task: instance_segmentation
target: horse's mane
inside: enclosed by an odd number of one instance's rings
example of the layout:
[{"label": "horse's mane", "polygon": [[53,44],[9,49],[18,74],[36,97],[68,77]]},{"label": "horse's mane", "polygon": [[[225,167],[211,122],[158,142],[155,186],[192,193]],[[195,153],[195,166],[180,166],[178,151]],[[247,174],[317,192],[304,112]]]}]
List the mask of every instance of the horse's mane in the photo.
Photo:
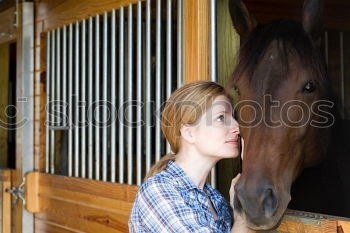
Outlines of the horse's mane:
[{"label": "horse's mane", "polygon": [[261,88],[261,81],[253,77],[259,77],[259,75],[254,75],[255,69],[268,50],[271,43],[275,41],[278,46],[278,59],[281,59],[281,71],[286,74],[289,70],[288,63],[288,58],[290,53],[294,53],[299,58],[301,63],[305,68],[310,69],[313,74],[315,79],[320,86],[321,84],[326,92],[327,83],[326,72],[324,61],[320,53],[319,47],[312,42],[311,38],[307,35],[302,26],[301,23],[290,20],[278,20],[264,25],[258,25],[242,43],[239,53],[238,62],[229,86],[233,86],[237,78],[244,76],[249,78],[250,85],[253,89],[257,89]]}]

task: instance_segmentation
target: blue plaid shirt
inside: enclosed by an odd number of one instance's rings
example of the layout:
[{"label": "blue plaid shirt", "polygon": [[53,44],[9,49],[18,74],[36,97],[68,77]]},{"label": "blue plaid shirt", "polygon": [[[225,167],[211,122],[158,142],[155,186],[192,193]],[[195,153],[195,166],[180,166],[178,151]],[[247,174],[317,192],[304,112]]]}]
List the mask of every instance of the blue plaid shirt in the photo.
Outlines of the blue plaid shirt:
[{"label": "blue plaid shirt", "polygon": [[[169,233],[167,232],[182,233],[190,232],[205,233],[212,232],[219,233],[223,232],[226,233],[231,231],[232,223],[232,216],[227,202],[218,191],[214,189],[206,182],[203,189],[198,188],[193,182],[185,173],[174,161],[170,161],[165,170],[151,177],[142,184],[136,197],[129,221],[129,232],[140,232]],[[216,221],[210,209],[208,197],[212,202],[214,207],[217,212],[218,216]]]}]

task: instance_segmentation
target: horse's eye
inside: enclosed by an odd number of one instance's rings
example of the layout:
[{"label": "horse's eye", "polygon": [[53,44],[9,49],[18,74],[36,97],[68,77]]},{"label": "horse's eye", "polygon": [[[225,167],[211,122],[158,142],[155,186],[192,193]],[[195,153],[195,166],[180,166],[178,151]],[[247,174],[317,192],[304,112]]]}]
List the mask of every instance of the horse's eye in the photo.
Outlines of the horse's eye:
[{"label": "horse's eye", "polygon": [[306,83],[305,84],[302,90],[303,93],[311,93],[315,91],[316,87],[316,83],[313,81],[309,81]]},{"label": "horse's eye", "polygon": [[239,97],[240,93],[239,88],[236,86],[234,86],[234,90],[237,94]]}]

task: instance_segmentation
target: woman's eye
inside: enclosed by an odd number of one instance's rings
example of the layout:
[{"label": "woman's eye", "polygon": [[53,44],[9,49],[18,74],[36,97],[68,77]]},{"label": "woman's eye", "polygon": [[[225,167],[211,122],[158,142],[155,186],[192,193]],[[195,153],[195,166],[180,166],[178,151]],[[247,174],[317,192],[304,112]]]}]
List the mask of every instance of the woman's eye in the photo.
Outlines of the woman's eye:
[{"label": "woman's eye", "polygon": [[219,121],[224,121],[225,119],[224,115],[220,115],[217,119]]}]

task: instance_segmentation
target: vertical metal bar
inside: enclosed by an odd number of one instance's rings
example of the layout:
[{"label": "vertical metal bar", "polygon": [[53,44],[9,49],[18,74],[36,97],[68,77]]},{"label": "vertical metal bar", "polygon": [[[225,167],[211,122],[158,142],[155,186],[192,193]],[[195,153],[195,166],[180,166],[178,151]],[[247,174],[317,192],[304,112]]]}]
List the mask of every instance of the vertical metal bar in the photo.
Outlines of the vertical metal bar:
[{"label": "vertical metal bar", "polygon": [[81,105],[82,103],[81,110],[81,120],[82,124],[81,131],[81,176],[82,178],[86,178],[86,124],[85,126],[86,120],[86,21],[85,18],[82,22],[82,38],[81,65]]},{"label": "vertical metal bar", "polygon": [[47,71],[46,88],[46,143],[45,168],[45,172],[49,174],[49,161],[50,151],[51,141],[50,133],[51,131],[49,127],[50,127],[51,121],[50,112],[51,108],[48,107],[52,106],[50,104],[51,99],[52,101],[51,92],[51,42],[51,33],[49,30],[47,33],[47,63],[46,67]]},{"label": "vertical metal bar", "polygon": [[116,180],[116,119],[116,93],[116,63],[116,10],[113,10],[112,13],[112,19],[111,17],[112,22],[111,27],[112,25],[111,32],[111,107],[112,105],[111,114],[111,167],[111,182],[115,182]]},{"label": "vertical metal bar", "polygon": [[178,25],[177,34],[177,86],[178,88],[182,86],[183,82],[183,0],[178,0],[177,11],[177,21]]},{"label": "vertical metal bar", "polygon": [[137,110],[136,121],[137,125],[136,140],[136,149],[137,167],[137,171],[136,175],[137,175],[136,183],[137,185],[141,185],[142,174],[141,175],[142,169],[141,171],[142,159],[142,123],[141,125],[142,119],[142,64],[142,47],[141,43],[142,39],[142,17],[141,13],[142,7],[141,2],[140,0],[137,4],[137,52],[136,77],[137,81],[136,84],[137,88],[136,92]]},{"label": "vertical metal bar", "polygon": [[108,60],[107,51],[108,37],[107,39],[108,31],[108,16],[107,12],[104,13],[103,28],[103,82],[102,101],[103,105],[103,109],[102,116],[103,114],[102,135],[102,179],[103,181],[107,181],[107,106],[107,71]]},{"label": "vertical metal bar", "polygon": [[216,15],[216,0],[210,0],[210,8],[209,6],[210,12],[210,21],[209,19],[210,25],[210,57],[209,55],[210,60],[209,62],[210,66],[209,71],[210,69],[210,80],[216,82],[217,80],[216,61]]},{"label": "vertical metal bar", "polygon": [[120,31],[119,36],[119,105],[118,103],[119,109],[118,113],[119,125],[119,146],[118,144],[119,149],[118,153],[119,161],[119,183],[124,183],[124,105],[123,107],[124,101],[124,7],[122,7],[121,9],[120,7],[119,27]]},{"label": "vertical metal bar", "polygon": [[[56,71],[56,100],[58,101],[56,107],[57,105],[56,111],[60,112],[61,114],[61,29],[56,29]],[[57,126],[61,126],[61,119],[59,118],[58,117]]]},{"label": "vertical metal bar", "polygon": [[146,152],[146,171],[149,171],[151,164],[151,110],[151,45],[150,41],[151,39],[150,35],[151,27],[150,9],[151,11],[150,4],[150,0],[146,0],[146,72],[146,89],[145,87],[146,94],[145,98],[146,102],[146,114],[145,112],[146,118],[145,132],[146,146],[145,145]]},{"label": "vertical metal bar", "polygon": [[88,50],[89,56],[89,61],[88,80],[89,81],[88,88],[88,106],[89,111],[88,113],[89,115],[88,120],[89,118],[88,125],[88,178],[91,179],[93,178],[93,87],[92,89],[93,83],[93,19],[91,16],[89,19],[89,45]]},{"label": "vertical metal bar", "polygon": [[[160,113],[161,97],[161,0],[157,0],[156,13],[156,73],[155,102],[156,112]],[[156,161],[160,161],[161,151],[161,138],[160,119],[158,115],[157,115],[155,119],[155,156]]]},{"label": "vertical metal bar", "polygon": [[328,67],[329,58],[328,43],[328,33],[329,32],[325,31],[325,42],[324,40],[325,48],[325,56],[326,64]]},{"label": "vertical metal bar", "polygon": [[73,121],[73,24],[69,25],[68,47],[68,62],[69,66],[68,73],[68,82],[69,80],[68,88],[68,113],[69,119],[68,144],[68,176],[72,176],[73,172],[72,173],[73,167],[73,130],[74,126]]},{"label": "vertical metal bar", "polygon": [[95,178],[96,180],[100,180],[100,134],[99,130],[100,118],[99,106],[100,94],[99,86],[100,80],[100,56],[99,52],[100,48],[100,19],[98,14],[95,19],[95,88],[95,103],[97,103],[97,106],[95,106],[95,110],[96,114],[94,114],[95,122]]},{"label": "vertical metal bar", "polygon": [[127,112],[127,140],[128,170],[128,184],[132,184],[133,166],[132,150],[133,146],[132,137],[133,137],[132,132],[132,117],[133,113],[132,108],[132,97],[133,93],[132,76],[132,70],[133,66],[132,62],[133,56],[132,57],[133,47],[132,43],[133,43],[132,30],[133,24],[132,25],[133,18],[132,11],[132,7],[131,3],[128,7],[128,47],[127,76],[127,82],[128,82],[127,86],[128,94],[127,101],[128,105]]},{"label": "vertical metal bar", "polygon": [[66,90],[67,82],[67,28],[65,25],[63,28],[63,40],[62,59],[62,90],[63,112],[63,118],[64,116],[63,122],[63,126],[66,127],[67,125],[67,101],[67,88]]},{"label": "vertical metal bar", "polygon": [[[217,53],[216,52],[216,0],[210,0],[209,5],[210,3],[209,11],[210,9],[210,14],[209,12],[210,18],[209,22],[210,24],[210,60],[209,62],[210,66],[209,71],[210,69],[210,79],[215,82],[217,81],[216,58]],[[215,165],[211,171],[211,184],[215,189],[216,185],[216,168]]]},{"label": "vertical metal bar", "polygon": [[[172,0],[167,0],[167,19],[166,44],[166,58],[167,56],[166,63],[166,98],[167,100],[170,96],[172,91],[172,7],[171,9],[172,4]],[[166,146],[166,153],[170,153],[171,151],[170,145],[167,141]]]},{"label": "vertical metal bar", "polygon": [[341,114],[343,120],[345,117],[345,95],[344,78],[344,54],[343,37],[343,32],[340,32],[339,36],[340,36],[340,72],[340,77],[341,101]]},{"label": "vertical metal bar", "polygon": [[79,65],[80,67],[79,60],[80,56],[79,43],[80,39],[79,22],[76,22],[75,27],[75,78],[75,84],[74,82],[75,88],[75,104],[76,102],[75,111],[75,127],[74,134],[75,132],[74,143],[75,155],[74,160],[75,164],[74,165],[74,175],[75,177],[79,177],[79,161],[80,163],[79,156],[79,144],[80,146],[79,129],[80,125],[79,124],[79,107],[78,109],[79,101],[79,95],[80,79],[79,81],[80,72]]},{"label": "vertical metal bar", "polygon": [[[52,32],[52,59],[51,74],[52,72],[51,81],[51,88],[52,104],[50,110],[51,108],[52,111],[56,104],[56,84],[56,36],[56,32],[54,29]],[[50,149],[51,147],[50,160],[50,166],[49,173],[54,174],[54,166],[55,146],[55,131],[51,129],[50,133],[51,139],[51,144]],[[55,126],[55,120],[52,114],[51,117],[51,122],[52,126]]]}]

